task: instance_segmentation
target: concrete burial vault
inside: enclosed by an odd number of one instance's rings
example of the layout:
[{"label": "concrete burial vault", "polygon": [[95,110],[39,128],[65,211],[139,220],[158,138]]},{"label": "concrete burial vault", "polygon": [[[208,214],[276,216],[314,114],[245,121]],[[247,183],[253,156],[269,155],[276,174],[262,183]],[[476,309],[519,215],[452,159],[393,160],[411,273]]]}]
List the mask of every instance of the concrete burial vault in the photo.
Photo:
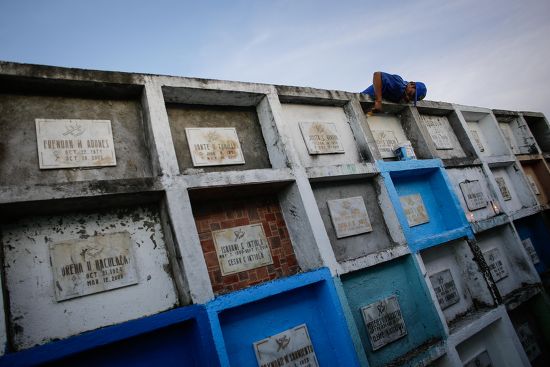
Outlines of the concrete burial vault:
[{"label": "concrete burial vault", "polygon": [[342,91],[156,75],[74,69],[0,62],[0,366],[123,366],[374,366],[548,366],[550,331],[548,287],[550,259],[548,209],[550,205],[550,126],[545,116],[538,112],[498,110],[422,100],[416,105],[383,102],[384,113],[371,113],[374,101],[366,95]]}]

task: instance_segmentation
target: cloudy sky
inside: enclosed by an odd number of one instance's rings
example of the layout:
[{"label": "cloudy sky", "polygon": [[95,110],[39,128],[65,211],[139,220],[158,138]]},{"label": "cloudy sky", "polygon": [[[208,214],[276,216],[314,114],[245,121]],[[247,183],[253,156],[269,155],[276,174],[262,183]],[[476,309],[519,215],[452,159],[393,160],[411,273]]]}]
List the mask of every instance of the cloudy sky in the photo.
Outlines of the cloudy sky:
[{"label": "cloudy sky", "polygon": [[481,0],[447,1],[436,0],[416,1],[315,1],[311,0],[201,1],[47,0],[0,0],[0,60],[84,68],[125,71],[304,86],[360,92],[372,82],[372,72],[379,70],[400,74],[407,80],[421,80],[428,85],[428,99],[493,108],[540,111],[550,117],[550,1],[515,0],[485,1]]}]

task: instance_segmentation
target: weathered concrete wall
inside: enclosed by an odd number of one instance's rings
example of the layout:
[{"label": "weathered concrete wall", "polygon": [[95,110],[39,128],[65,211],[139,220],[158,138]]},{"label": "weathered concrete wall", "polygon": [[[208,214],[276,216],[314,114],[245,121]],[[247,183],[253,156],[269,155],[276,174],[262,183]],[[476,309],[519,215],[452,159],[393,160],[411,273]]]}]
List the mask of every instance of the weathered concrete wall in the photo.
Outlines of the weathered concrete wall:
[{"label": "weathered concrete wall", "polygon": [[[68,96],[37,96],[6,94],[0,94],[0,133],[2,140],[0,147],[0,185],[20,185],[23,179],[26,184],[48,184],[74,181],[146,177],[152,175],[151,163],[143,129],[141,106],[138,100],[111,100],[76,98]],[[57,169],[39,170],[35,122],[37,118],[48,119],[102,119],[111,121],[117,163],[116,167],[105,167],[94,169]]]},{"label": "weathered concrete wall", "polygon": [[[127,209],[122,208],[106,211],[55,216],[30,217],[11,223],[2,224],[2,243],[5,254],[4,264],[9,295],[10,313],[9,325],[15,349],[23,349],[57,339],[64,338],[101,327],[157,313],[177,305],[177,299],[166,251],[166,246],[161,229],[158,210],[154,207],[139,207]],[[125,230],[130,233],[136,260],[139,284],[58,302],[54,298],[54,281],[48,248],[50,244],[93,236],[99,234],[117,233]]]},{"label": "weathered concrete wall", "polygon": [[[226,171],[245,170],[261,168],[271,168],[261,129],[255,109],[250,107],[225,107],[171,104],[167,104],[167,108],[169,120],[179,166],[182,173],[190,173],[220,171]],[[245,164],[221,166],[201,167],[193,167],[187,139],[184,129],[192,127],[235,127],[244,157]]]},{"label": "weathered concrete wall", "polygon": [[[325,166],[358,163],[362,161],[358,151],[354,136],[343,108],[339,107],[289,104],[283,104],[283,117],[285,126],[292,138],[293,146],[297,153],[301,162],[304,167]],[[331,122],[335,124],[341,142],[345,150],[345,153],[324,154],[312,155],[309,154],[299,127],[299,122]]]},{"label": "weathered concrete wall", "polygon": [[[363,180],[359,181],[347,181],[316,183],[312,184],[314,194],[337,260],[342,261],[354,259],[385,250],[389,250],[396,245],[391,238],[383,217],[378,200],[380,189],[376,187],[375,182],[370,180]],[[373,231],[349,237],[337,238],[330,215],[327,203],[328,200],[340,199],[361,196],[365,203]]]}]

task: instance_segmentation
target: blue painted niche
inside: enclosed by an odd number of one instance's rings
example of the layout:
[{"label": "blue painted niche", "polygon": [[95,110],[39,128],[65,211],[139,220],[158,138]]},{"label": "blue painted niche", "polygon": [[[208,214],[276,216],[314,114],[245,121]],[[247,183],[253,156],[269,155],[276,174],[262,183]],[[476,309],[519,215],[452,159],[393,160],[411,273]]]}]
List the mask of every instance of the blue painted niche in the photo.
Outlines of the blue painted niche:
[{"label": "blue painted niche", "polygon": [[220,366],[216,356],[213,341],[204,306],[188,306],[155,315],[84,333],[77,336],[36,347],[23,351],[6,355],[0,359],[0,366],[30,366],[34,365],[53,366],[145,366]]},{"label": "blue painted niche", "polygon": [[[441,160],[436,159],[428,160],[415,160],[392,162],[377,161],[377,165],[383,177],[391,200],[410,248],[414,253],[423,249],[463,237],[473,238],[473,234],[462,208],[443,167]],[[415,226],[409,227],[408,222],[400,202],[400,197],[420,193],[429,217],[429,222]]]},{"label": "blue painted niche", "polygon": [[539,274],[548,273],[550,269],[550,233],[542,216],[540,213],[514,221],[514,225],[518,233],[521,240],[524,240],[530,238],[540,261],[535,267]]},{"label": "blue painted niche", "polygon": [[[419,363],[425,359],[434,359],[444,354],[444,345],[445,331],[429,293],[426,285],[421,277],[418,265],[412,255],[406,255],[396,259],[365,269],[342,275],[339,279],[335,278],[336,285],[342,290],[340,294],[348,319],[348,324],[355,342],[356,348],[362,348],[358,352],[359,356],[365,353],[370,367],[384,366],[401,358],[404,365]],[[393,295],[397,296],[401,311],[407,330],[407,335],[373,352],[361,311],[362,307]],[[362,361],[362,365],[367,365],[366,361]]]},{"label": "blue painted niche", "polygon": [[214,340],[219,354],[222,366],[257,366],[253,343],[304,323],[307,325],[315,353],[321,366],[355,366],[359,365],[338,297],[329,270],[324,268],[316,271],[301,274],[246,289],[218,297],[206,305],[213,329]]}]

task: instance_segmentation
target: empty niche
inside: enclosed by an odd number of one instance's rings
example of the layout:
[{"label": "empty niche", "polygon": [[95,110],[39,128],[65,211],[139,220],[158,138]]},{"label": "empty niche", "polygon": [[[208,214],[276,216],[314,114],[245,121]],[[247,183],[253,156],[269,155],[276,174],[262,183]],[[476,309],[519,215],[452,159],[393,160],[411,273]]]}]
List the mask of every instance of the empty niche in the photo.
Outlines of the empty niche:
[{"label": "empty niche", "polygon": [[544,116],[531,116],[527,114],[522,114],[531,132],[538,144],[541,149],[543,153],[550,153],[550,127],[547,120]]},{"label": "empty niche", "polygon": [[483,313],[495,306],[487,285],[474,259],[468,244],[465,240],[458,240],[421,251],[421,257],[427,272],[426,280],[434,291],[438,304],[444,315],[451,334],[480,317],[472,317],[472,315]]},{"label": "empty niche", "polygon": [[255,195],[235,198],[226,196],[208,200],[197,192],[191,194],[194,218],[214,293],[223,294],[264,282],[298,273],[300,270],[276,194],[268,191],[263,195]]},{"label": "empty niche", "polygon": [[271,167],[260,124],[255,107],[217,106],[168,103],[166,104],[172,137],[175,147],[180,172],[185,173],[258,169]]},{"label": "empty niche", "polygon": [[9,83],[4,84],[0,96],[0,132],[5,142],[3,146],[3,158],[0,162],[0,185],[18,185],[23,176],[28,184],[46,184],[93,180],[135,178],[151,176],[152,172],[148,146],[144,132],[141,101],[141,86],[131,85],[88,84],[65,82],[55,85],[48,81],[32,82],[21,80],[15,84]]},{"label": "empty niche", "polygon": [[399,245],[393,241],[385,224],[384,217],[379,205],[378,198],[380,189],[376,187],[374,180],[352,180],[348,181],[335,181],[312,183],[313,191],[336,257],[339,262],[355,259],[387,250]]},{"label": "empty niche", "polygon": [[61,339],[87,331],[164,311],[177,305],[178,301],[172,277],[158,209],[155,205],[142,206],[49,216],[28,217],[1,225],[5,259],[6,283],[9,294],[10,320],[9,325],[15,348],[19,350],[57,339]]},{"label": "empty niche", "polygon": [[353,134],[343,107],[323,106],[292,104],[283,104],[284,123],[298,153],[302,164],[306,167],[312,167],[359,163],[363,160],[359,154]]},{"label": "empty niche", "polygon": [[469,167],[465,168],[448,168],[446,171],[452,181],[455,192],[469,221],[474,222],[484,220],[498,215],[501,211],[497,200],[493,195],[488,185],[487,179],[483,172],[481,167]]}]

